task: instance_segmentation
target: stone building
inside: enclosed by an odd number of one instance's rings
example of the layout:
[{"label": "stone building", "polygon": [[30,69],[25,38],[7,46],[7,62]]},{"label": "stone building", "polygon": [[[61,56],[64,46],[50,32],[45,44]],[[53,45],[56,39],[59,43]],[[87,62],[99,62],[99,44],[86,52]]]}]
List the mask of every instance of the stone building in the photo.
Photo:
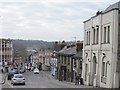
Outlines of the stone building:
[{"label": "stone building", "polygon": [[58,63],[57,61],[58,65],[57,63],[58,68],[57,72],[58,71],[57,75],[58,73],[58,79],[61,81],[71,81],[72,83],[73,79],[73,70],[72,66],[73,68],[73,63],[72,56],[76,54],[76,49],[75,45],[70,46],[72,45],[68,45],[66,46],[60,51],[59,51],[57,55],[58,55]]},{"label": "stone building", "polygon": [[82,73],[81,66],[82,68],[82,49],[83,45],[81,42],[80,44],[76,44],[78,45],[74,44],[66,45],[64,48],[57,53],[58,60],[57,61],[57,79],[59,79],[61,81],[66,81],[71,82],[75,81],[75,77],[78,75],[81,75]]},{"label": "stone building", "polygon": [[75,77],[77,76],[81,76],[82,72],[82,51],[77,52],[72,58],[73,62],[73,81],[75,81]]},{"label": "stone building", "polygon": [[111,5],[103,11],[98,11],[96,14],[96,15],[85,21],[84,22],[84,37],[83,54],[83,71],[82,75],[83,79],[85,85],[89,85],[101,87],[110,88],[120,88],[120,1],[116,3],[112,5]]}]

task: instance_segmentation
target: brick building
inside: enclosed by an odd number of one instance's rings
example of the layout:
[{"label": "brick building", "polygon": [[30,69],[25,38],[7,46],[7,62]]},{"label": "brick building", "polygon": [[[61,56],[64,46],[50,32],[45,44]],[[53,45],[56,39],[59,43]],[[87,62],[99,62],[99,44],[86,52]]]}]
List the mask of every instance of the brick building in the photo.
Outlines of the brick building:
[{"label": "brick building", "polygon": [[12,40],[8,39],[0,39],[0,68],[6,67],[10,67],[8,66],[12,64],[13,56],[13,45]]}]

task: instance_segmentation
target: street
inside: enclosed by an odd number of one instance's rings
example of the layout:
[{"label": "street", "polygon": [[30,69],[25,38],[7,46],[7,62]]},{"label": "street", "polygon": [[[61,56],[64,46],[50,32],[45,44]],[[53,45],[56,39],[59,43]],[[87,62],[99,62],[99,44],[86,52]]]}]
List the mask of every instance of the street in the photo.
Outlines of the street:
[{"label": "street", "polygon": [[5,84],[2,85],[2,88],[94,88],[92,86],[88,86],[80,85],[79,86],[73,85],[75,84],[70,82],[60,81],[56,80],[55,78],[50,75],[51,74],[46,71],[40,71],[40,74],[34,74],[33,71],[28,71],[23,74],[26,80],[26,85],[12,85],[10,80],[6,80]]}]

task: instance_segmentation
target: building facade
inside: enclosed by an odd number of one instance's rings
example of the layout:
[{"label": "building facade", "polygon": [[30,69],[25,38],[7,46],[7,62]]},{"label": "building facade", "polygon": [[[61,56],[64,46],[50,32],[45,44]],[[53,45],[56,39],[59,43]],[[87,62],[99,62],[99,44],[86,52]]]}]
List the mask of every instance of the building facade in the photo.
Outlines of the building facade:
[{"label": "building facade", "polygon": [[34,67],[38,67],[39,59],[39,53],[37,52],[35,52],[32,56]]},{"label": "building facade", "polygon": [[1,68],[8,67],[10,66],[8,65],[11,65],[13,61],[13,45],[12,40],[8,39],[0,39],[0,66]]},{"label": "building facade", "polygon": [[22,67],[23,62],[22,61],[21,55],[17,54],[13,57],[14,63],[14,67],[18,67],[18,68]]},{"label": "building facade", "polygon": [[73,81],[75,81],[75,79],[78,75],[79,76],[81,77],[82,71],[82,50],[78,52],[72,57],[73,63]]},{"label": "building facade", "polygon": [[80,42],[79,45],[77,42],[77,45],[75,44],[66,45],[64,48],[57,53],[58,60],[57,61],[57,79],[61,80],[59,81],[63,81],[74,82],[75,81],[75,77],[82,74],[82,55],[83,43]]},{"label": "building facade", "polygon": [[68,45],[66,46],[61,50],[59,51],[57,55],[58,55],[58,58],[57,67],[58,65],[57,70],[57,76],[58,80],[62,81],[66,81],[73,82],[73,64],[72,55],[73,57],[76,53],[76,48],[74,44],[74,46]]},{"label": "building facade", "polygon": [[50,70],[51,66],[50,61],[51,63],[53,52],[53,50],[47,49],[40,49],[38,53],[39,55],[38,54],[39,59],[39,63],[40,62],[42,66],[42,70]]},{"label": "building facade", "polygon": [[55,74],[57,70],[57,58],[56,51],[54,49],[52,56],[51,61],[50,59],[51,71],[51,75],[54,76],[55,76]]},{"label": "building facade", "polygon": [[84,36],[83,55],[83,75],[82,73],[83,80],[85,85],[89,85],[101,87],[110,88],[120,88],[120,2],[118,2],[114,4],[109,6],[108,8],[103,11],[100,12],[98,11],[95,16],[92,17],[88,20],[84,21]]}]

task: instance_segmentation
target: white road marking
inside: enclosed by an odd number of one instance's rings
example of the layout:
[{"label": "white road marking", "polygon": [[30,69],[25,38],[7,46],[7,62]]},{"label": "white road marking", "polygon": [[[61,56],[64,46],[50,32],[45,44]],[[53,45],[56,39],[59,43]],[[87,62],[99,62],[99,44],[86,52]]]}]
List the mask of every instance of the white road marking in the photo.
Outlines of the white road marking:
[{"label": "white road marking", "polygon": [[12,88],[14,88],[12,84],[11,86],[11,83],[6,80],[7,84]]}]

